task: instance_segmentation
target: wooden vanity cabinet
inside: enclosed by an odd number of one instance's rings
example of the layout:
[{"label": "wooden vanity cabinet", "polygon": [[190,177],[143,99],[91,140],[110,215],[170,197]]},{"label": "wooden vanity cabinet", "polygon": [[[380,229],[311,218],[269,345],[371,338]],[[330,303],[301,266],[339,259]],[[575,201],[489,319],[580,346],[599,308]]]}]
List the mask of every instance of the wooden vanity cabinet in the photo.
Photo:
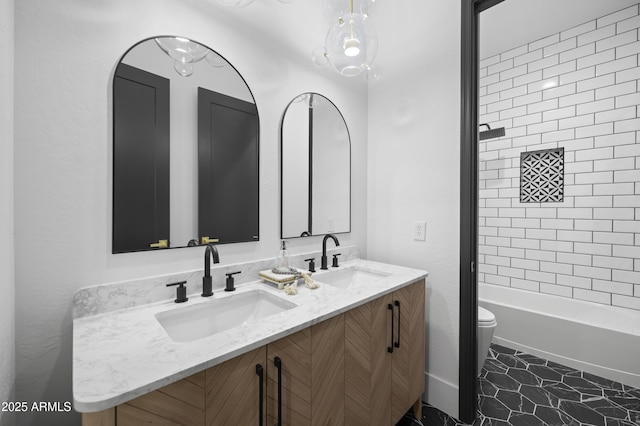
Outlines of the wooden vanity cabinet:
[{"label": "wooden vanity cabinet", "polygon": [[117,426],[165,425],[200,426],[204,424],[205,414],[204,388],[205,384],[205,372],[201,372],[187,378],[166,386],[156,391],[144,395],[116,407],[115,417]]},{"label": "wooden vanity cabinet", "polygon": [[[243,424],[248,425],[311,425],[344,424],[344,314],[332,318],[210,368],[202,372],[108,410],[83,415],[83,426],[126,426],[153,425],[210,426]],[[260,378],[257,366],[262,368],[262,393]]]},{"label": "wooden vanity cabinet", "polygon": [[266,353],[266,345],[247,353],[238,356],[205,371],[205,426],[246,425],[254,425],[265,424],[266,414],[266,378],[267,374]]},{"label": "wooden vanity cabinet", "polygon": [[345,425],[395,425],[412,406],[419,419],[424,385],[425,345],[425,281],[422,280],[345,313]]},{"label": "wooden vanity cabinet", "polygon": [[[267,345],[268,385],[267,389],[268,401],[268,424],[293,425],[340,425],[344,423],[344,314],[335,317],[276,341]],[[278,391],[280,377],[280,393]]]},{"label": "wooden vanity cabinet", "polygon": [[[249,425],[313,425],[344,424],[344,315],[340,315],[280,339],[258,349],[206,370],[206,426]],[[256,368],[262,366],[263,380],[262,393]]]},{"label": "wooden vanity cabinet", "polygon": [[[108,410],[83,415],[83,426],[137,426],[141,424],[154,425],[211,426],[237,424],[250,425],[395,425],[412,406],[419,411],[424,387],[425,311],[425,280],[413,284],[244,354],[175,383]],[[262,369],[262,384],[258,373],[257,366]]]}]

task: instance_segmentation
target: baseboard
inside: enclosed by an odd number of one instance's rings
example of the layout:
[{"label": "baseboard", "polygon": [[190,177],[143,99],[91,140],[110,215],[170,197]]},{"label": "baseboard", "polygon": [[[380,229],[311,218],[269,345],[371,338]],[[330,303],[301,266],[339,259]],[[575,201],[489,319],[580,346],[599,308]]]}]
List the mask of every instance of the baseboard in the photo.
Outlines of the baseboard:
[{"label": "baseboard", "polygon": [[447,381],[432,374],[425,372],[425,392],[423,395],[423,400],[432,406],[456,419],[459,418],[459,387]]}]

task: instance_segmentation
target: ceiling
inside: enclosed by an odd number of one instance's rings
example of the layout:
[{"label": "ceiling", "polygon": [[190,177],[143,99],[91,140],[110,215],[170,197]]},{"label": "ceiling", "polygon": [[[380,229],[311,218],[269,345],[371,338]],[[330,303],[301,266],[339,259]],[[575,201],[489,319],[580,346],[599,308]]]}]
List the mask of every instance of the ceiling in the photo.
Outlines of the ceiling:
[{"label": "ceiling", "polygon": [[507,0],[480,14],[480,60],[565,30],[605,15],[625,8],[638,3],[637,0]]}]

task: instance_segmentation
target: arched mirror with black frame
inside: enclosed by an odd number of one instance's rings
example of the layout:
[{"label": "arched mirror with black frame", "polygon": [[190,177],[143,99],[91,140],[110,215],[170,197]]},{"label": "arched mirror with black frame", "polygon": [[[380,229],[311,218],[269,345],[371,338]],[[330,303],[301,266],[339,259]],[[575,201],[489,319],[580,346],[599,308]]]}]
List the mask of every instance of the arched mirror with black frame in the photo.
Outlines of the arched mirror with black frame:
[{"label": "arched mirror with black frame", "polygon": [[113,207],[112,252],[119,253],[201,245],[209,242],[224,243],[255,241],[259,239],[258,219],[259,211],[259,120],[255,100],[245,80],[229,62],[209,47],[183,37],[160,36],[140,41],[126,51],[116,67],[113,84]]},{"label": "arched mirror with black frame", "polygon": [[459,364],[459,417],[464,422],[470,424],[475,420],[477,404],[477,303],[478,227],[478,185],[477,181],[478,171],[478,69],[479,65],[478,44],[478,22],[480,13],[504,1],[505,0],[461,0],[461,133],[460,147],[461,151],[460,176],[460,303]]},{"label": "arched mirror with black frame", "polygon": [[346,122],[340,111],[329,99],[317,93],[305,93],[298,96],[288,104],[283,116],[281,126],[281,238],[290,238],[350,232],[351,226],[351,205],[350,201],[351,189],[351,161],[350,136]]}]

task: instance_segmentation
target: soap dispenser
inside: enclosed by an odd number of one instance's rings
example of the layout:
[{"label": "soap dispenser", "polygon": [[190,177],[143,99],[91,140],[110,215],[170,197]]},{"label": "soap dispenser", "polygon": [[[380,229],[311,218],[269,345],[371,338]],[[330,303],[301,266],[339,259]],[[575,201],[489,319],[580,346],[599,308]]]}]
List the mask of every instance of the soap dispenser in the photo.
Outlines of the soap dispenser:
[{"label": "soap dispenser", "polygon": [[289,256],[286,247],[286,241],[282,239],[281,244],[281,248],[278,255],[276,259],[276,266],[275,264],[276,269],[284,268],[288,268],[289,266]]}]

